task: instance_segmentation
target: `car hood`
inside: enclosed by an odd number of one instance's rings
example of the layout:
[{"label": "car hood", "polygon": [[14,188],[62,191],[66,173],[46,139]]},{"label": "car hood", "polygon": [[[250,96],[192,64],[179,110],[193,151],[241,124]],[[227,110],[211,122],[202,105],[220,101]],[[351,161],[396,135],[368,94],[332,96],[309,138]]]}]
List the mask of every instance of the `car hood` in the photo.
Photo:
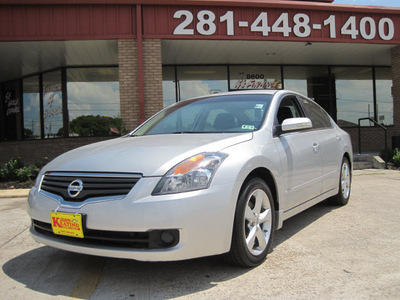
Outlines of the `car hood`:
[{"label": "car hood", "polygon": [[175,134],[167,135],[127,136],[115,139],[92,144],[75,149],[64,154],[55,159],[46,166],[43,171],[61,171],[84,172],[118,172],[139,173],[145,176],[163,176],[167,171],[180,162],[194,155],[204,152],[217,152],[222,150],[227,147],[250,140],[254,135],[251,133],[237,133],[235,134]]}]

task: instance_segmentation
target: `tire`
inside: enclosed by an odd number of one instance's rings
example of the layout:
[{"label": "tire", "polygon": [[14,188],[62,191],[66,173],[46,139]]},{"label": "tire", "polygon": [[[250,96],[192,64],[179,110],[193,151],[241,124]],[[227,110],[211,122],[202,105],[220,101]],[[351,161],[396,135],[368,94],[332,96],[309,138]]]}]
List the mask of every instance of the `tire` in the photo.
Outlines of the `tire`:
[{"label": "tire", "polygon": [[338,194],[331,198],[330,201],[331,204],[339,206],[343,206],[347,204],[349,200],[351,191],[351,183],[352,179],[351,168],[349,161],[346,157],[343,157],[340,174],[339,185],[339,189]]},{"label": "tire", "polygon": [[272,194],[267,184],[259,178],[253,178],[244,185],[239,196],[235,213],[231,247],[230,251],[226,256],[229,261],[235,265],[247,267],[254,267],[259,265],[265,260],[271,246],[274,234],[275,215],[274,204]]}]

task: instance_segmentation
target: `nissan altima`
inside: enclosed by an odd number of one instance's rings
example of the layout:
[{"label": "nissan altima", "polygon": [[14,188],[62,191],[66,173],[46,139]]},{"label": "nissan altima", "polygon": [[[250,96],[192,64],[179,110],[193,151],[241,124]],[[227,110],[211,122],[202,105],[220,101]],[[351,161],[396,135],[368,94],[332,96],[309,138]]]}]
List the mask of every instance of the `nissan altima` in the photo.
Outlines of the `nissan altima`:
[{"label": "nissan altima", "polygon": [[282,90],[232,92],[206,96],[180,102],[161,111],[126,136],[81,147],[59,156],[42,169],[28,197],[28,212],[32,222],[30,230],[33,239],[41,243],[64,250],[100,256],[126,258],[144,261],[170,261],[222,254],[234,264],[251,267],[263,263],[270,249],[275,230],[280,229],[286,219],[326,199],[337,205],[346,205],[350,197],[352,173],[352,148],[349,135],[338,127],[329,115],[311,99],[294,92]]}]

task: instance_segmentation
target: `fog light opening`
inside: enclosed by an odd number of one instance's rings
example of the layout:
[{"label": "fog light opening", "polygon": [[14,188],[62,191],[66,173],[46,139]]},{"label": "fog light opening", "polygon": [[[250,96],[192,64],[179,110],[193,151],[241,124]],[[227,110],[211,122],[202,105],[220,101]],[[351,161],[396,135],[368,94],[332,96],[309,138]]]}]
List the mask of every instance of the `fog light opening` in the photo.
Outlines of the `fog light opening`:
[{"label": "fog light opening", "polygon": [[169,245],[173,244],[175,242],[175,238],[173,234],[168,231],[163,231],[160,236],[161,240],[164,244]]}]

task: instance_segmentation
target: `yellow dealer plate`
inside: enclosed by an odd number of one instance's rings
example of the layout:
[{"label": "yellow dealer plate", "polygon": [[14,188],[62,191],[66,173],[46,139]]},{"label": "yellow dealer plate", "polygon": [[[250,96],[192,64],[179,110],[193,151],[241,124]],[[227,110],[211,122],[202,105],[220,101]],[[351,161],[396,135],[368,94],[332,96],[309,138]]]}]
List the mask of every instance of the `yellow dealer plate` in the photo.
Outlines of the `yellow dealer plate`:
[{"label": "yellow dealer plate", "polygon": [[51,222],[53,231],[55,234],[73,237],[82,238],[84,237],[83,233],[82,218],[82,214],[65,213],[55,212],[51,212]]}]

